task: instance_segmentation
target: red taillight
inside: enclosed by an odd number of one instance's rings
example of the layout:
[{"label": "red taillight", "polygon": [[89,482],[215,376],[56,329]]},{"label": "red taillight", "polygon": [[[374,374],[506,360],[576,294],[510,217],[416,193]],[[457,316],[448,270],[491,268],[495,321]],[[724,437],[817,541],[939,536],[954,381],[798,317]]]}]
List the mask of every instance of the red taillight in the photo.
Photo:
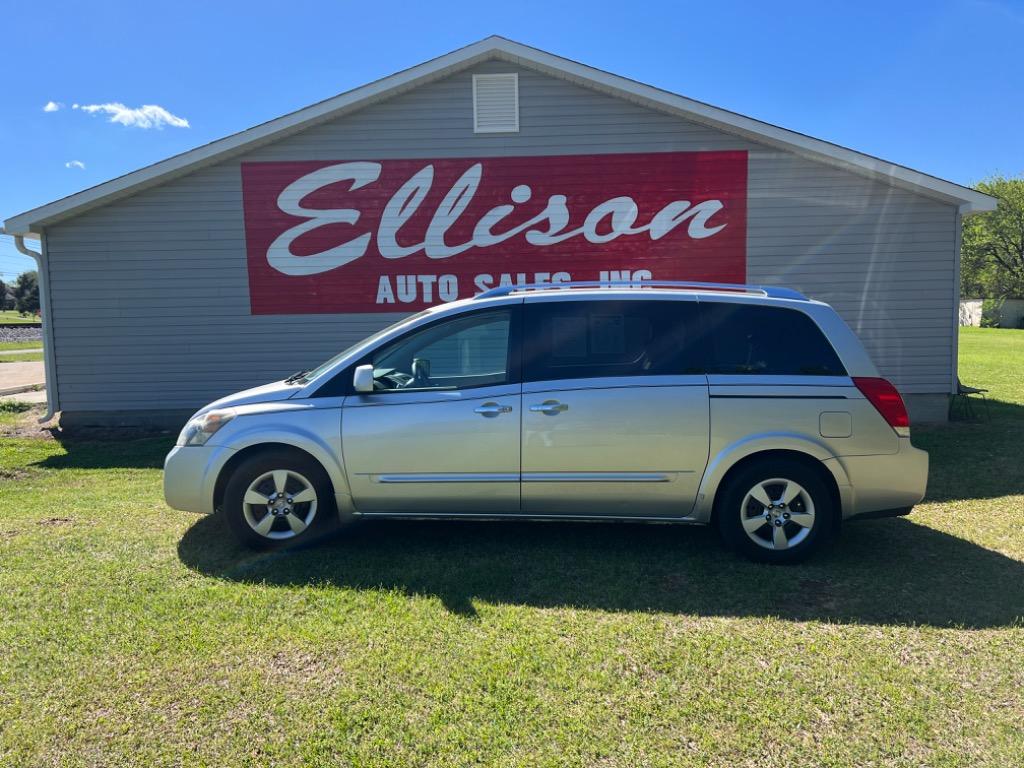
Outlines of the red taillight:
[{"label": "red taillight", "polygon": [[910,420],[903,399],[893,384],[884,378],[868,377],[852,377],[853,382],[858,389],[897,433],[905,436],[909,434]]}]

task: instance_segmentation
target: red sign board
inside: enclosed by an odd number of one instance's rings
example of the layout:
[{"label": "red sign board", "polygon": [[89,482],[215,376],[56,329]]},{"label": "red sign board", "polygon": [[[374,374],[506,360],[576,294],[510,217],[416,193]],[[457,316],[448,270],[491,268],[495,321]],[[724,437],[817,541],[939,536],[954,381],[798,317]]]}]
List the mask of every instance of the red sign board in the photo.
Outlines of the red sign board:
[{"label": "red sign board", "polygon": [[251,305],[253,314],[401,312],[470,296],[497,285],[578,280],[641,279],[744,282],[746,273],[747,152],[727,151],[563,156],[242,163],[242,183]]}]

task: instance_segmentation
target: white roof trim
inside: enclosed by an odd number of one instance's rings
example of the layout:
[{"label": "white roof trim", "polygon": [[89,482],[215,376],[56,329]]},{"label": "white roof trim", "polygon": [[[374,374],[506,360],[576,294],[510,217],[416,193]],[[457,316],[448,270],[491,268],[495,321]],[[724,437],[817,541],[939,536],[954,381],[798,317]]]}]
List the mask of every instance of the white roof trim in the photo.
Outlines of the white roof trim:
[{"label": "white roof trim", "polygon": [[500,58],[728,132],[866,175],[957,205],[962,215],[995,209],[996,199],[977,191],[887,161],[662,90],[495,36],[281,117],[205,145],[7,219],[3,228],[8,235],[35,236],[49,224],[270,142],[320,122],[334,118],[492,58]]}]

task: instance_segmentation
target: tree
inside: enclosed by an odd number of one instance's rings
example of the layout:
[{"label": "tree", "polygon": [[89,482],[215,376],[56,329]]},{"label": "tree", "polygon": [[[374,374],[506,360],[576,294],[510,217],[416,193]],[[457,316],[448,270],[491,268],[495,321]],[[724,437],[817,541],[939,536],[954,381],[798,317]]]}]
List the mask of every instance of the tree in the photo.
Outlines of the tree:
[{"label": "tree", "polygon": [[997,198],[998,204],[996,211],[971,216],[964,219],[961,270],[961,295],[965,298],[1024,298],[1024,178],[1009,178],[994,176],[976,185],[976,189]]},{"label": "tree", "polygon": [[15,304],[15,309],[22,314],[38,314],[40,307],[37,275],[36,271],[27,271],[18,276],[14,284],[12,292]]},{"label": "tree", "polygon": [[8,309],[8,287],[4,281],[0,279],[0,311],[4,311]]}]

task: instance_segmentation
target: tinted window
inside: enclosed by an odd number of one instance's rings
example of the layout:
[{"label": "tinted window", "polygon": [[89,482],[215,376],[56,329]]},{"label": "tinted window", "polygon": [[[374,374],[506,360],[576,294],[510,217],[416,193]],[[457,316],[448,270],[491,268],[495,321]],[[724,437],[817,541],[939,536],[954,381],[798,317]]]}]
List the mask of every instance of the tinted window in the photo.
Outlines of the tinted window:
[{"label": "tinted window", "polygon": [[526,303],[524,344],[524,375],[527,380],[542,380],[643,375],[664,375],[700,372],[695,342],[696,305],[692,302],[626,300],[622,301],[578,301]]},{"label": "tinted window", "polygon": [[710,359],[707,373],[765,375],[847,375],[832,346],[811,318],[797,310],[738,304],[701,302],[703,329],[709,340]]},{"label": "tinted window", "polygon": [[509,381],[509,348],[511,317],[507,309],[468,315],[436,324],[398,340],[375,352],[370,361],[375,370],[375,389],[379,391],[410,389],[450,389],[501,384]]}]

